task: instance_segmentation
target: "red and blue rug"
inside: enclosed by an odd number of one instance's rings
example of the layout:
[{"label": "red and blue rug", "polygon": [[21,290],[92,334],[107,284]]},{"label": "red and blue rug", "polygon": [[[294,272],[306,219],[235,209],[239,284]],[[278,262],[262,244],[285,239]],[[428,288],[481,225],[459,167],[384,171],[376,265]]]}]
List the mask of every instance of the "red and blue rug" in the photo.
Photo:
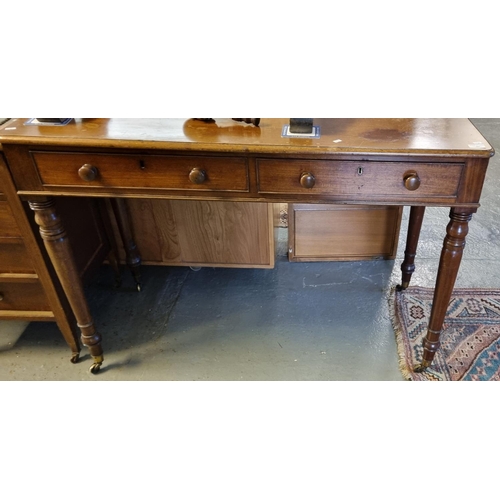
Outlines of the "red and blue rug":
[{"label": "red and blue rug", "polygon": [[441,344],[432,364],[424,373],[415,373],[414,368],[422,359],[423,351],[422,342],[427,332],[427,326],[432,304],[434,289],[411,287],[401,292],[392,292],[390,302],[393,315],[393,322],[398,348],[400,367],[404,376],[410,380],[453,381],[500,381],[500,290],[474,289],[458,289],[453,292],[440,340]]}]

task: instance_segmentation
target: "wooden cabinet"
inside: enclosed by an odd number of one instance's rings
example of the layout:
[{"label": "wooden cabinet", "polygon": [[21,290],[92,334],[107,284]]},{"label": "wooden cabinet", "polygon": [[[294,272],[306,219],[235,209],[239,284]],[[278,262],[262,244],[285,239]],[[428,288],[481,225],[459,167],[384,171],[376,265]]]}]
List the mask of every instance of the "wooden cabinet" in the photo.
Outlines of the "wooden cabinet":
[{"label": "wooden cabinet", "polygon": [[[274,204],[249,202],[176,200],[126,199],[126,205],[134,238],[144,264],[200,267],[200,266],[223,267],[273,268],[275,260],[275,236],[274,219],[277,208]],[[122,263],[127,259],[122,248],[118,248],[118,254]],[[116,240],[120,242],[118,228],[113,223],[113,232]]]},{"label": "wooden cabinet", "polygon": [[289,226],[289,261],[339,261],[381,259],[394,259],[396,254],[401,220],[402,208],[397,206],[336,205],[320,204],[289,204],[288,212]]},{"label": "wooden cabinet", "polygon": [[[44,248],[30,209],[18,197],[4,157],[0,150],[0,320],[55,321],[73,353],[72,360],[76,362],[80,350],[79,333],[74,316]],[[59,208],[65,212],[66,229],[72,240],[75,259],[80,275],[83,279],[103,261],[110,248],[101,218],[101,211],[95,200],[81,199],[58,199]]]}]

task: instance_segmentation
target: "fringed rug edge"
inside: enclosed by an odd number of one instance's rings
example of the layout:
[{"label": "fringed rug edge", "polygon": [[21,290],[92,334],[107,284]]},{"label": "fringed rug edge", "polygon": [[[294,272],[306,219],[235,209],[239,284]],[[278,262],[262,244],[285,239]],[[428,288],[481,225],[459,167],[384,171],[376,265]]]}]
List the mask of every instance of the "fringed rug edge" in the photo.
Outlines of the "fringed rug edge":
[{"label": "fringed rug edge", "polygon": [[396,304],[396,293],[403,293],[396,291],[396,286],[391,287],[388,299],[390,318],[393,328],[395,334],[399,368],[404,378],[410,381],[414,381],[414,376],[412,371],[408,367],[407,360],[406,362],[405,347],[403,337],[403,331],[400,325],[401,323],[400,319],[398,319]]}]

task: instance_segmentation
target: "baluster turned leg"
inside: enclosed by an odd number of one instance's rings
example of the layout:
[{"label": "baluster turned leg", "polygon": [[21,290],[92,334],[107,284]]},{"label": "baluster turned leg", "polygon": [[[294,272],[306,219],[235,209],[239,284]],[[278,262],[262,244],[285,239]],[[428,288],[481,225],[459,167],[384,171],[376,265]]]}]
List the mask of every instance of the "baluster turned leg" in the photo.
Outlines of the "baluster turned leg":
[{"label": "baluster turned leg", "polygon": [[129,217],[125,203],[123,199],[116,198],[112,198],[111,202],[113,210],[117,223],[120,235],[123,243],[126,256],[126,261],[136,283],[137,291],[141,291],[140,274],[141,256],[133,238]]},{"label": "baluster turned leg", "polygon": [[465,245],[465,239],[468,232],[468,224],[475,209],[466,210],[457,208],[452,208],[450,212],[450,221],[447,227],[447,234],[444,240],[434,294],[432,309],[429,322],[427,335],[423,342],[424,350],[422,363],[414,371],[421,372],[431,365],[435,354],[441,344],[439,340],[445,318],[460,265]]},{"label": "baluster turned leg", "polygon": [[406,289],[409,285],[413,273],[415,269],[415,265],[414,264],[419,237],[425,211],[425,206],[411,206],[410,213],[404,260],[401,266],[402,276],[402,283],[395,288],[399,291]]},{"label": "baluster turned leg", "polygon": [[29,201],[30,208],[35,212],[35,220],[39,226],[41,235],[56,272],[75,316],[81,332],[81,339],[84,346],[88,347],[94,361],[90,369],[91,373],[97,373],[103,361],[103,353],[101,343],[101,337],[96,331],[83,290],[83,285],[76,266],[66,231],[56,210],[54,201],[51,197]]}]

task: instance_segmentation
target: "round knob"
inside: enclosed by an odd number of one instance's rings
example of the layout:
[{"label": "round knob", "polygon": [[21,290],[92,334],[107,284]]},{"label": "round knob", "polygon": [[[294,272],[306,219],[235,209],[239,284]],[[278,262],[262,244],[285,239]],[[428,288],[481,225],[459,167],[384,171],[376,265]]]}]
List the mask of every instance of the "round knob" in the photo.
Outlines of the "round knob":
[{"label": "round knob", "polygon": [[78,173],[79,177],[84,180],[89,182],[94,180],[97,178],[98,174],[98,169],[94,166],[90,164],[84,164],[83,166],[79,168]]},{"label": "round knob", "polygon": [[421,183],[420,179],[417,173],[415,172],[410,172],[404,175],[404,182],[405,188],[411,191],[418,189]]},{"label": "round knob", "polygon": [[305,188],[310,189],[314,187],[315,183],[315,179],[314,175],[308,172],[303,172],[301,175],[300,180],[300,184]]},{"label": "round knob", "polygon": [[200,184],[204,183],[207,179],[207,175],[205,171],[201,169],[197,168],[193,168],[190,172],[189,175],[189,179],[192,183],[196,184]]},{"label": "round knob", "polygon": [[0,300],[1,302],[4,298],[3,294],[1,292],[0,294]]}]

